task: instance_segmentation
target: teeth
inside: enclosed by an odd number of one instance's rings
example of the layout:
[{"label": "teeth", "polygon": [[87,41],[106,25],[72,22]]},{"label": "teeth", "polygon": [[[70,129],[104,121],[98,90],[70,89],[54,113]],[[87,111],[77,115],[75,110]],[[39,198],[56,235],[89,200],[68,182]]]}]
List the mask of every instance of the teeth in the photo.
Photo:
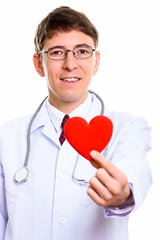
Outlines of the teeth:
[{"label": "teeth", "polygon": [[62,80],[66,81],[70,81],[71,82],[79,80],[79,78],[66,78]]}]

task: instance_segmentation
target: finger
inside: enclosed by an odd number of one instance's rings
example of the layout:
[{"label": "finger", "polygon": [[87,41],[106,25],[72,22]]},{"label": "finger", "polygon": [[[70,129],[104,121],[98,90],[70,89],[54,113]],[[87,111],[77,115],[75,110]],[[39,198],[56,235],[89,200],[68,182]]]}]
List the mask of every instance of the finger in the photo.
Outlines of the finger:
[{"label": "finger", "polygon": [[87,190],[87,193],[94,202],[101,206],[105,206],[109,205],[106,200],[99,196],[99,195],[94,189],[89,186]]},{"label": "finger", "polygon": [[109,160],[101,154],[99,152],[95,151],[91,151],[90,155],[92,159],[91,164],[98,169],[99,168],[104,168],[109,174],[115,178],[121,178],[122,172]]},{"label": "finger", "polygon": [[109,190],[101,183],[97,177],[94,177],[90,179],[90,186],[99,196],[107,201],[111,199],[113,196]]},{"label": "finger", "polygon": [[102,183],[104,187],[108,189],[107,190],[113,195],[116,195],[120,193],[121,191],[121,187],[122,187],[118,180],[117,180],[109,175],[104,168],[99,168],[96,173],[96,177],[99,181],[100,183],[101,181],[101,185]]}]

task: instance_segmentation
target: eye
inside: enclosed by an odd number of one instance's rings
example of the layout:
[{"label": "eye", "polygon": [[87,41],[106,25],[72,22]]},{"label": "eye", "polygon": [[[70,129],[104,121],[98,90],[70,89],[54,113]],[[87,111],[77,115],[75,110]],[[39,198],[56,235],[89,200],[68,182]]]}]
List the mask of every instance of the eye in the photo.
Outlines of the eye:
[{"label": "eye", "polygon": [[80,55],[81,54],[84,54],[88,52],[84,49],[83,49],[79,50]]},{"label": "eye", "polygon": [[92,48],[88,46],[79,46],[81,47],[76,47],[74,50],[75,54],[77,58],[87,58],[91,56],[92,54]]},{"label": "eye", "polygon": [[60,49],[50,49],[48,53],[50,53],[48,54],[54,56],[59,55],[63,55],[64,54],[64,50]]},{"label": "eye", "polygon": [[88,52],[90,51],[86,48],[81,48],[83,49],[77,49],[77,54],[82,55],[90,53]]}]

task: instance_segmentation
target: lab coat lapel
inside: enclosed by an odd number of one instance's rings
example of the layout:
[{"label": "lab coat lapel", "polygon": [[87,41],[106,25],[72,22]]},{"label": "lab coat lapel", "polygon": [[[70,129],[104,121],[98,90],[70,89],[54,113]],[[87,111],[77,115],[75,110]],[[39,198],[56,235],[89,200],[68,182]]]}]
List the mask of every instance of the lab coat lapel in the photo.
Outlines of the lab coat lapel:
[{"label": "lab coat lapel", "polygon": [[54,142],[59,148],[61,146],[55,130],[55,129],[50,120],[48,116],[48,119],[45,125],[44,126],[43,131],[42,131],[44,135]]},{"label": "lab coat lapel", "polygon": [[33,122],[31,129],[31,133],[35,131],[41,127],[42,128],[42,132],[45,136],[51,140],[59,147],[60,147],[60,143],[56,133],[55,129],[50,120],[47,112],[46,105],[46,101],[45,101],[36,117],[34,121]]}]

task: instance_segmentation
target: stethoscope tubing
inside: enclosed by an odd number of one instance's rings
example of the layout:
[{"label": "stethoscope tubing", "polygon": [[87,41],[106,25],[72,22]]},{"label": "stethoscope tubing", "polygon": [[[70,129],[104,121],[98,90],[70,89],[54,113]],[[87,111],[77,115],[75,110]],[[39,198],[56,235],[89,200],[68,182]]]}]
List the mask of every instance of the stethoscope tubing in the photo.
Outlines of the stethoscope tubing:
[{"label": "stethoscope tubing", "polygon": [[[14,179],[16,183],[22,183],[27,181],[29,174],[28,164],[30,152],[31,145],[30,142],[30,137],[31,129],[33,122],[34,121],[42,106],[45,101],[48,97],[48,95],[41,103],[38,107],[34,114],[33,115],[29,123],[27,131],[27,147],[24,164],[23,165],[15,174]],[[78,179],[75,177],[75,173],[79,157],[79,153],[77,156],[77,158],[74,167],[72,175],[72,177],[75,182],[82,183],[90,183],[84,179]],[[100,115],[104,115],[104,103],[101,97],[96,93],[90,90],[89,89],[89,93],[93,94],[98,98],[101,103],[101,110]]]},{"label": "stethoscope tubing", "polygon": [[25,159],[24,164],[23,166],[27,168],[29,159],[30,149],[30,135],[31,129],[33,122],[35,119],[43,104],[48,97],[48,95],[41,103],[33,115],[29,123],[27,133],[27,149]]}]

